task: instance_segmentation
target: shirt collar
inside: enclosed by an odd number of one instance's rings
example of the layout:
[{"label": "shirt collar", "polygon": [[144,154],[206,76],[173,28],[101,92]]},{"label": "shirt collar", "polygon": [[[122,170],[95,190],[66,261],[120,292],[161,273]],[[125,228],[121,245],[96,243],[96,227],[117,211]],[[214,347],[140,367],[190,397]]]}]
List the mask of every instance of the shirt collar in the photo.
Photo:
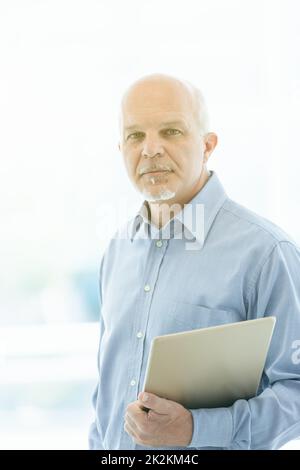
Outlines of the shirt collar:
[{"label": "shirt collar", "polygon": [[[187,234],[189,239],[193,238],[202,245],[204,242],[217,214],[227,197],[227,195],[217,175],[214,171],[210,171],[210,177],[204,186],[193,198],[188,204],[185,204],[183,210],[178,213],[171,222],[173,225],[172,232],[175,238],[176,238],[183,229],[186,236]],[[148,238],[150,229],[152,238],[164,238],[167,226],[160,229],[149,223],[149,218],[147,201],[144,201],[141,206],[138,212],[131,221],[129,231],[131,241],[140,238]],[[170,227],[168,227],[168,233],[170,233]]]}]

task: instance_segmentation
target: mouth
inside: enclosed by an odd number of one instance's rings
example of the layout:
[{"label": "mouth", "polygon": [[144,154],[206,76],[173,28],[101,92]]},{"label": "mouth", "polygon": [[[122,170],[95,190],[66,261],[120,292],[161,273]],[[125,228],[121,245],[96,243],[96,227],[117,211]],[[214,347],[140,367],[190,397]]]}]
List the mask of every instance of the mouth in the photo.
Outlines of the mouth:
[{"label": "mouth", "polygon": [[170,173],[170,170],[159,170],[155,171],[152,171],[141,174],[144,175],[153,175],[151,176],[160,175],[166,173]]},{"label": "mouth", "polygon": [[170,173],[174,170],[167,169],[163,170],[157,169],[153,169],[155,170],[146,171],[141,174],[141,176],[147,175],[154,176],[160,176],[166,173]]}]

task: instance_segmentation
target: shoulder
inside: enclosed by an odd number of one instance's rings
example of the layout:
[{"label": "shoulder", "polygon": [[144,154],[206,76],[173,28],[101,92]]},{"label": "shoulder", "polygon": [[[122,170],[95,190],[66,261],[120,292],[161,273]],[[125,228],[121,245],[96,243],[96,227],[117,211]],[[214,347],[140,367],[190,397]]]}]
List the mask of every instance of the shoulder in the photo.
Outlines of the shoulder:
[{"label": "shoulder", "polygon": [[215,221],[213,233],[214,241],[219,243],[222,248],[230,253],[232,257],[239,258],[245,267],[249,267],[257,273],[259,272],[267,261],[276,258],[284,258],[289,259],[292,264],[295,260],[298,264],[300,249],[295,240],[281,228],[271,221],[238,203],[228,198],[227,198],[218,213]]},{"label": "shoulder", "polygon": [[238,203],[229,198],[227,198],[220,210],[220,217],[224,226],[229,232],[235,230],[243,237],[246,239],[251,239],[255,238],[260,244],[267,246],[275,246],[282,242],[288,242],[296,246],[297,244],[295,240],[281,228],[273,222]]}]

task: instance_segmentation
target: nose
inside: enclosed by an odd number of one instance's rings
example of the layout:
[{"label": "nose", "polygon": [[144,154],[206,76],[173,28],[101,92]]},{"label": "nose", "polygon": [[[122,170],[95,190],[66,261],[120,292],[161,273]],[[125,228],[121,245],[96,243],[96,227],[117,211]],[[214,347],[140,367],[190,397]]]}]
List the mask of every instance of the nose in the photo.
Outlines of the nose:
[{"label": "nose", "polygon": [[142,150],[142,155],[143,157],[152,158],[156,156],[162,156],[164,152],[164,150],[161,142],[160,139],[158,139],[153,137],[149,137],[144,140],[144,142]]}]

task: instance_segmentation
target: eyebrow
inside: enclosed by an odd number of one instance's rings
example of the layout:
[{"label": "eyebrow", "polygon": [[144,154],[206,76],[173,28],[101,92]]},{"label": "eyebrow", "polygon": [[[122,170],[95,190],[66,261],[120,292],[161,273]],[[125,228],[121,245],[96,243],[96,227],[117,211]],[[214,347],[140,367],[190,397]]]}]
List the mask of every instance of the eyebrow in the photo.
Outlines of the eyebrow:
[{"label": "eyebrow", "polygon": [[[161,123],[161,126],[177,126],[181,127],[182,126],[186,128],[189,127],[183,121],[179,120],[175,120],[173,121],[165,121]],[[124,128],[126,132],[134,130],[139,128],[140,127],[137,123],[136,125],[132,125]]]}]

